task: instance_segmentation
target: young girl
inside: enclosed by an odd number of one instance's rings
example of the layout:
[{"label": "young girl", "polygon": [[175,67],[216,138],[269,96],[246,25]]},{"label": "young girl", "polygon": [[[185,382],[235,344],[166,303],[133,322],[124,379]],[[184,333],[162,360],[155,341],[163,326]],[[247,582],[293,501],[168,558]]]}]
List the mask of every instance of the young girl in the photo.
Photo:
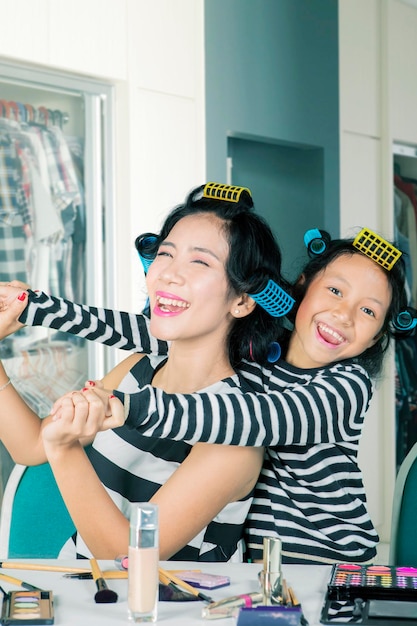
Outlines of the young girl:
[{"label": "young girl", "polygon": [[[242,532],[263,458],[263,448],[230,448],[205,444],[190,446],[181,442],[165,441],[144,437],[125,426],[99,433],[93,415],[81,416],[80,412],[68,419],[40,419],[23,403],[0,365],[1,406],[0,411],[0,437],[16,461],[25,464],[37,464],[48,460],[66,504],[78,531],[76,544],[78,553],[87,556],[91,553],[98,558],[113,558],[127,550],[129,502],[150,500],[160,506],[160,559],[242,560]],[[226,197],[213,197],[205,187],[191,193],[187,201],[168,216],[159,235],[145,240],[155,258],[146,277],[151,312],[150,333],[162,340],[171,342],[169,358],[131,355],[104,378],[103,386],[133,393],[147,384],[168,392],[192,393],[201,390],[237,397],[241,393],[239,377],[234,373],[233,364],[249,356],[251,340],[257,347],[258,354],[266,359],[269,344],[280,330],[279,310],[270,315],[262,306],[255,306],[266,280],[272,281],[275,296],[286,295],[277,285],[281,260],[279,249],[269,228],[253,213],[251,196],[246,190],[233,188],[237,198],[232,202]],[[92,439],[94,443],[87,457],[82,444]]]},{"label": "young girl", "polygon": [[[400,257],[388,270],[382,254],[380,260],[366,246],[367,236],[361,232],[355,240],[331,241],[316,230],[308,246],[312,255],[294,289],[298,307],[293,312],[295,327],[282,342],[284,358],[274,365],[260,366],[250,361],[243,361],[238,369],[256,391],[236,398],[218,394],[168,394],[148,386],[131,395],[115,394],[124,404],[126,424],[144,434],[197,441],[268,447],[247,522],[246,533],[250,558],[262,558],[262,536],[280,536],[283,542],[283,562],[367,561],[375,556],[378,537],[369,518],[361,473],[357,465],[357,455],[364,417],[372,395],[371,377],[378,374],[390,338],[395,330],[409,332],[415,323],[415,313],[406,308],[403,261]],[[68,331],[76,324],[84,325],[83,337],[89,338],[89,322],[106,319],[104,312],[69,303],[41,294],[31,294],[25,319],[28,324],[42,324]],[[141,350],[150,348],[144,318],[118,314],[110,344]],[[114,417],[118,410],[118,399],[110,400]],[[398,251],[378,237],[384,250]],[[63,318],[55,316],[62,310],[70,313]],[[97,333],[109,330],[103,322]],[[93,397],[86,391],[85,402]],[[11,328],[17,327],[9,315]],[[227,414],[227,429],[222,420]]]}]

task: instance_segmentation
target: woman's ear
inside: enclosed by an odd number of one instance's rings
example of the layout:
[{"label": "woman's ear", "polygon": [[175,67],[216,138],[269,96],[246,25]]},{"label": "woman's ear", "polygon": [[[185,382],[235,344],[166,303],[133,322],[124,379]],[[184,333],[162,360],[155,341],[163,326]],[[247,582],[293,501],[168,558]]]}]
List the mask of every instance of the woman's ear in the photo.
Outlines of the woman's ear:
[{"label": "woman's ear", "polygon": [[250,314],[254,309],[257,303],[247,294],[243,294],[233,305],[231,312],[234,318],[241,318],[246,316]]},{"label": "woman's ear", "polygon": [[302,273],[298,278],[296,282],[296,285],[303,285],[305,282],[306,278],[304,273]]}]

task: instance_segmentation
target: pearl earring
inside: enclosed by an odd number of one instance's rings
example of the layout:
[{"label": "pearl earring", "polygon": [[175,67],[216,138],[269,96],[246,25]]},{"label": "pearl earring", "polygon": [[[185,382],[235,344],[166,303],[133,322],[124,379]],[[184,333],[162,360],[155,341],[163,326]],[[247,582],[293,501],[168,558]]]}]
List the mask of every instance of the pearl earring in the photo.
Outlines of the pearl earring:
[{"label": "pearl earring", "polygon": [[235,314],[240,314],[240,310],[239,309],[235,309]]}]

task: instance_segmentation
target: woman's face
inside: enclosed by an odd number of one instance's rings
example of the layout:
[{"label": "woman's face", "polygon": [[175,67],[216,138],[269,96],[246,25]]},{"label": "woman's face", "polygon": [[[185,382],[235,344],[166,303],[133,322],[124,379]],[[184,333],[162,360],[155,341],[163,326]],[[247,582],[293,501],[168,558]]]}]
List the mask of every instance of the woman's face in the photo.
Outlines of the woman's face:
[{"label": "woman's face", "polygon": [[364,255],[355,253],[340,255],[312,280],[297,312],[294,331],[290,341],[287,360],[295,366],[303,368],[314,368],[357,356],[373,345],[378,338],[391,302],[391,289],[385,273],[379,265]]},{"label": "woman's face", "polygon": [[174,226],[165,240],[161,242],[157,255],[149,268],[146,280],[150,302],[151,318],[151,331],[154,336],[168,341],[206,339],[224,341],[234,313],[234,303],[239,300],[229,287],[225,267],[229,252],[229,247],[225,234],[223,221],[211,214],[197,214],[183,218]]}]

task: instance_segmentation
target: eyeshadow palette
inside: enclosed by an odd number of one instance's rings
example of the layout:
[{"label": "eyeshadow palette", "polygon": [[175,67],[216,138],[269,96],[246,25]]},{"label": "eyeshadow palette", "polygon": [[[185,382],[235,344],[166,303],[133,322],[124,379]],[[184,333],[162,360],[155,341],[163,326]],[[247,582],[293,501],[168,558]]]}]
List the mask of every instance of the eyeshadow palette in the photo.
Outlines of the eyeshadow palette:
[{"label": "eyeshadow palette", "polygon": [[54,624],[53,595],[51,591],[35,590],[31,591],[23,590],[12,591],[4,595],[0,623],[4,625],[33,624]]},{"label": "eyeshadow palette", "polygon": [[351,563],[347,564],[337,564],[333,566],[320,621],[324,624],[347,624],[352,623],[365,625],[382,626],[389,624],[389,626],[417,625],[417,568],[411,567],[379,565],[362,565]]},{"label": "eyeshadow palette", "polygon": [[352,563],[348,564],[334,564],[328,588],[328,598],[342,600],[358,598],[408,600],[417,600],[417,568],[396,566],[378,565],[360,565]]}]

